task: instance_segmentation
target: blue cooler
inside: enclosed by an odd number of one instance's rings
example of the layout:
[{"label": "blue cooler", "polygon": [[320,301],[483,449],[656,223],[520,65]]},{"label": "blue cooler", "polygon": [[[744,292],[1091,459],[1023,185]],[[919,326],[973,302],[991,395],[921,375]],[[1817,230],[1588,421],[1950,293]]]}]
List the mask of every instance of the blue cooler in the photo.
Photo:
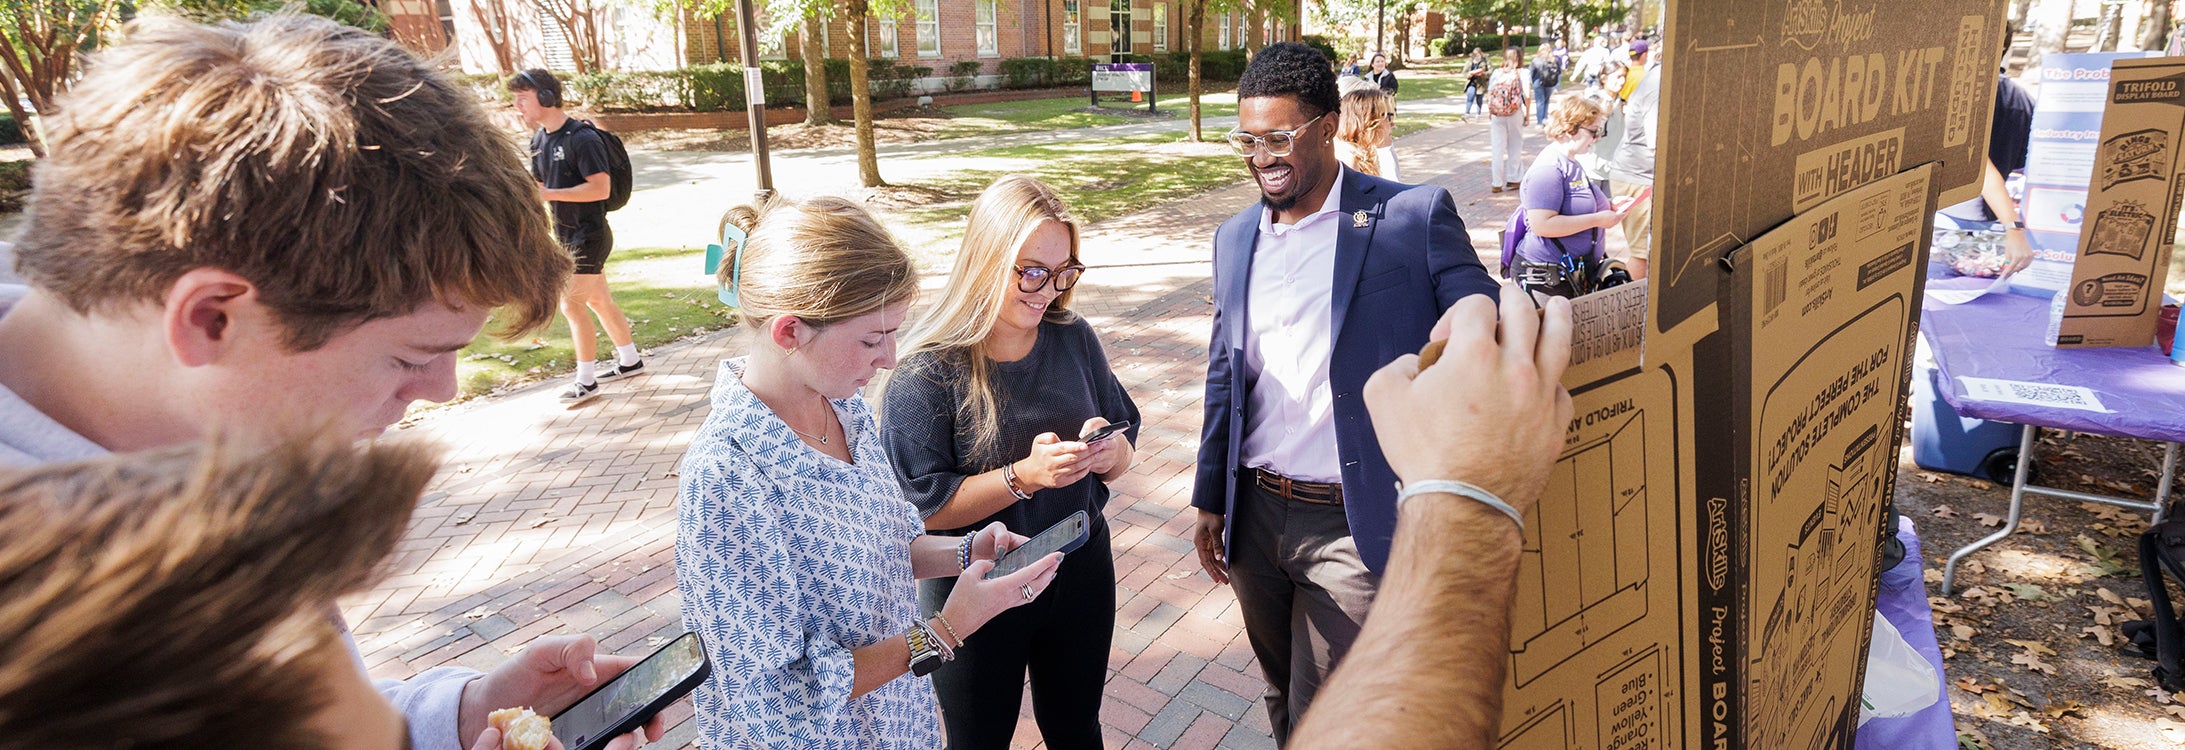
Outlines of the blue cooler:
[{"label": "blue cooler", "polygon": [[1912,441],[1914,463],[1921,468],[1981,477],[2007,486],[2013,481],[2022,429],[2019,425],[1962,417],[1944,397],[1939,373],[1925,339],[1922,335],[1918,340],[1911,383]]}]

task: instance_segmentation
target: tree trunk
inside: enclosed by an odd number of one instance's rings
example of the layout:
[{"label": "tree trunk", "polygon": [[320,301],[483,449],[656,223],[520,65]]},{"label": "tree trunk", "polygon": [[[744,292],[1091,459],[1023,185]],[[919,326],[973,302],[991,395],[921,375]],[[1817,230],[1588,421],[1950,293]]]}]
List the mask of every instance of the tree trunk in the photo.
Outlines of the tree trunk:
[{"label": "tree trunk", "polygon": [[509,40],[510,33],[507,10],[502,0],[472,0],[470,4],[473,15],[485,32],[486,40],[494,55],[498,72],[505,75],[515,72],[516,68]]},{"label": "tree trunk", "polygon": [[1193,142],[1203,141],[1202,130],[1201,100],[1203,89],[1201,66],[1204,42],[1204,26],[1207,0],[1185,0],[1189,7],[1186,20],[1187,32],[1185,41],[1189,55],[1188,74],[1189,109],[1189,139]]},{"label": "tree trunk", "polygon": [[2097,40],[2094,51],[2107,52],[2117,51],[2122,31],[2122,5],[2105,4],[2101,6],[2096,27]]},{"label": "tree trunk", "polygon": [[2169,0],[2146,0],[2147,9],[2144,13],[2140,48],[2145,50],[2165,51],[2171,24],[2170,5]]},{"label": "tree trunk", "polygon": [[870,6],[868,0],[848,0],[843,7],[848,21],[850,39],[850,79],[857,148],[857,160],[861,184],[868,188],[887,186],[879,171],[876,150],[872,102],[868,73],[867,30]]},{"label": "tree trunk", "polygon": [[824,48],[827,23],[815,9],[812,15],[806,17],[802,23],[805,32],[800,44],[805,72],[804,77],[807,113],[803,123],[808,126],[822,126],[836,123],[829,109],[830,104]]},{"label": "tree trunk", "polygon": [[1264,45],[1265,21],[1261,12],[1255,9],[1246,14],[1247,27],[1245,31],[1246,60],[1250,61]]},{"label": "tree trunk", "polygon": [[2046,54],[2063,52],[2070,28],[2075,0],[2037,0],[2029,17],[2033,27],[2033,41],[2027,64],[2029,69],[2037,68]]},{"label": "tree trunk", "polygon": [[34,122],[31,114],[21,104],[21,93],[12,76],[4,70],[0,70],[0,97],[4,97],[6,108],[22,132],[34,158],[44,158],[46,154],[41,131]]}]

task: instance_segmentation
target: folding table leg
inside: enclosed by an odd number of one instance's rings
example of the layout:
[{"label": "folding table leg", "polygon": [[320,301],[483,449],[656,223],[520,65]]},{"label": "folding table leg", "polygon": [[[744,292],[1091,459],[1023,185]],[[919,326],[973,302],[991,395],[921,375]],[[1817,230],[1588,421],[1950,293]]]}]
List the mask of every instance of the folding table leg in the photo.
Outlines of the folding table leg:
[{"label": "folding table leg", "polygon": [[1942,590],[1945,595],[1954,595],[1954,571],[1961,559],[2012,535],[2019,526],[2030,465],[2033,459],[2036,428],[2033,424],[2022,427],[2022,434],[2014,476],[2007,521],[2003,528],[1954,552],[1948,559],[1942,584]]},{"label": "folding table leg", "polygon": [[2165,519],[2169,504],[2169,496],[2173,486],[2175,465],[2179,444],[2175,442],[2166,443],[2162,469],[2155,499],[2156,508],[2153,522],[2158,525]]}]

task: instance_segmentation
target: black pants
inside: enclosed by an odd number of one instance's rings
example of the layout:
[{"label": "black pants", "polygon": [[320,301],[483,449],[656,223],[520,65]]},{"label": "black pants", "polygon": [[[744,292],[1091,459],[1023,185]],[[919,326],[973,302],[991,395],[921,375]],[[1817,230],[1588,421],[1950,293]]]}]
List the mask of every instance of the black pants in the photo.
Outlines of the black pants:
[{"label": "black pants", "polygon": [[[1034,716],[1048,749],[1103,748],[1099,714],[1112,640],[1116,606],[1114,565],[1106,520],[1097,516],[1087,544],[1065,556],[1055,580],[1034,602],[1003,612],[968,638],[954,661],[944,665],[933,676],[950,750],[1007,750],[1016,728],[1027,674],[1030,680]],[[933,612],[943,604],[956,579],[930,579],[921,583],[921,605]]]},{"label": "black pants", "polygon": [[1268,686],[1263,697],[1275,742],[1283,746],[1318,691],[1358,637],[1380,580],[1364,566],[1353,540],[1344,507],[1287,500],[1248,481],[1239,485],[1231,529],[1229,556],[1232,584],[1251,644]]}]

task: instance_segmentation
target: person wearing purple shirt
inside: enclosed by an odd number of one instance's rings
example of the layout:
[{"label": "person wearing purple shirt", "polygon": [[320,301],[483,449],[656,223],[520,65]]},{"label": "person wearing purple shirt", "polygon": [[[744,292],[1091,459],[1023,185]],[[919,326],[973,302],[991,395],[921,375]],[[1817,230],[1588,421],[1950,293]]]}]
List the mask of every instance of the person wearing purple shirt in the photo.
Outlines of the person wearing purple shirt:
[{"label": "person wearing purple shirt", "polygon": [[[1590,150],[1598,139],[1606,115],[1598,104],[1583,97],[1571,97],[1555,103],[1544,132],[1552,140],[1528,170],[1521,185],[1520,202],[1525,211],[1526,234],[1515,248],[1518,263],[1564,265],[1565,259],[1592,259],[1591,268],[1601,267],[1603,230],[1620,222],[1623,215],[1614,209],[1607,195],[1594,186],[1575,157]],[[1553,290],[1580,286],[1560,278],[1557,283],[1544,284]]]}]

